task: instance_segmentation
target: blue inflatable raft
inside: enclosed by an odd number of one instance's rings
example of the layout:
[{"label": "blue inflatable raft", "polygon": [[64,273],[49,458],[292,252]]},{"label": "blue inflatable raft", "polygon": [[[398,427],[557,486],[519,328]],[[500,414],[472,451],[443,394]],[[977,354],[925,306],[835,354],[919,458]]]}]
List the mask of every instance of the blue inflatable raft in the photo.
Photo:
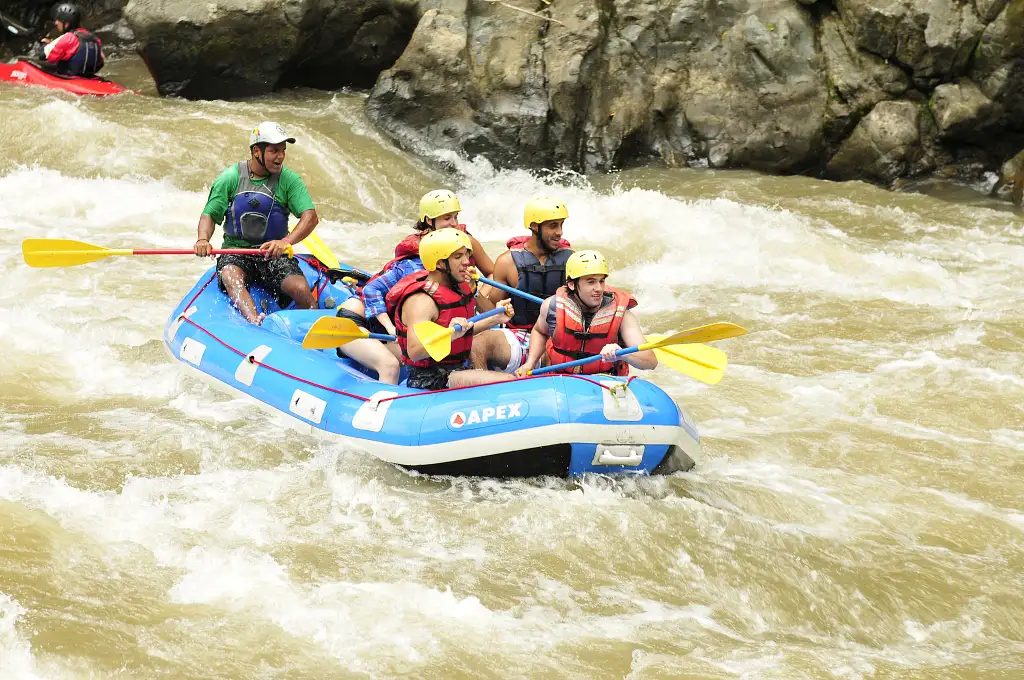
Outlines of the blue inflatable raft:
[{"label": "blue inflatable raft", "polygon": [[300,263],[321,310],[282,310],[277,301],[257,286],[251,288],[255,301],[269,315],[260,327],[247,322],[218,287],[213,268],[202,277],[172,313],[164,331],[165,343],[174,357],[232,391],[242,393],[293,419],[297,429],[357,448],[393,464],[427,474],[511,477],[543,475],[573,476],[591,472],[606,474],[661,474],[690,469],[700,457],[700,437],[690,417],[660,388],[646,380],[599,376],[550,375],[434,393],[377,382],[373,372],[331,350],[304,350],[300,342],[312,324],[354,293],[345,284],[331,282],[331,273],[313,258],[303,257]]}]

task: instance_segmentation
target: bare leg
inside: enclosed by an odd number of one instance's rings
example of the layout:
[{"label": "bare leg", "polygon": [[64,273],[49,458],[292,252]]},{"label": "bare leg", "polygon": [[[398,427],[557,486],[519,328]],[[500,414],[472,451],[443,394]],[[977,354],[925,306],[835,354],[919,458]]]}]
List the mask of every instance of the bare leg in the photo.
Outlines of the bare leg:
[{"label": "bare leg", "polygon": [[347,343],[339,348],[345,355],[374,370],[378,373],[380,382],[394,385],[399,382],[400,368],[398,359],[379,341],[368,339],[360,339]]},{"label": "bare leg", "polygon": [[285,278],[281,284],[281,290],[295,302],[296,308],[301,309],[316,309],[317,305],[309,288],[306,280],[304,276],[296,275],[292,275]]},{"label": "bare leg", "polygon": [[496,371],[470,369],[466,370],[456,371],[450,374],[448,383],[449,387],[461,387],[486,384],[506,381],[515,380],[517,376]]},{"label": "bare leg", "polygon": [[235,265],[227,265],[222,268],[220,275],[228,296],[247,320],[252,323],[257,324],[261,323],[263,317],[257,312],[253,298],[248,291],[243,270]]},{"label": "bare leg", "polygon": [[488,370],[488,362],[502,369],[507,366],[511,357],[511,351],[505,333],[500,330],[488,330],[473,337],[473,341],[470,358],[470,365],[473,369]]},{"label": "bare leg", "polygon": [[340,308],[354,313],[364,317],[365,319],[365,306],[361,299],[357,296],[352,296],[344,301],[340,306]]}]

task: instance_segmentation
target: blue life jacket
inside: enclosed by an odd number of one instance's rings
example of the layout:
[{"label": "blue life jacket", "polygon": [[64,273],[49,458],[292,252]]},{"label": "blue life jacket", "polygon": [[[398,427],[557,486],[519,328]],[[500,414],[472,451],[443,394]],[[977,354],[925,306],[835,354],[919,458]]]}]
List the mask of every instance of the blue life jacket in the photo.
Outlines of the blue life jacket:
[{"label": "blue life jacket", "polygon": [[282,238],[288,234],[288,210],[277,201],[275,192],[280,179],[280,174],[272,174],[264,184],[256,185],[251,181],[248,161],[242,161],[238,163],[239,183],[234,197],[229,205],[224,227],[226,234],[234,238],[239,238],[255,245]]},{"label": "blue life jacket", "polygon": [[94,77],[102,66],[102,59],[99,44],[95,35],[79,27],[74,32],[79,41],[78,49],[70,58],[58,63],[58,72],[64,75]]},{"label": "blue life jacket", "polygon": [[[565,271],[566,262],[573,253],[571,249],[561,248],[547,255],[546,262],[542,264],[534,254],[524,248],[510,250],[511,256],[518,272],[518,280],[517,289],[544,299],[554,295],[559,288],[564,285],[566,276]],[[513,295],[512,300],[514,314],[508,325],[511,328],[532,328],[539,316],[540,304]]]}]

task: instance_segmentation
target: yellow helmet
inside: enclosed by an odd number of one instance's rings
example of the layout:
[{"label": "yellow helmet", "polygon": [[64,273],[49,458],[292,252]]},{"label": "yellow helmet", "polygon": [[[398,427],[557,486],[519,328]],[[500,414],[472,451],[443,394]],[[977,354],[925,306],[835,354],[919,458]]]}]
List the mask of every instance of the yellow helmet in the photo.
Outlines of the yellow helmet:
[{"label": "yellow helmet", "polygon": [[576,251],[566,262],[566,279],[577,279],[584,276],[600,274],[609,275],[609,270],[607,260],[600,252],[593,250]]},{"label": "yellow helmet", "polygon": [[425,269],[429,271],[435,271],[439,260],[448,258],[459,249],[464,247],[471,252],[472,246],[469,234],[454,228],[444,228],[432,231],[424,235],[420,242],[419,253]]},{"label": "yellow helmet", "polygon": [[568,211],[564,203],[552,197],[543,196],[534,198],[527,203],[524,210],[524,224],[527,229],[530,229],[532,223],[540,224],[546,221],[560,219],[566,219],[568,216]]},{"label": "yellow helmet", "polygon": [[461,211],[461,207],[458,197],[452,192],[448,190],[434,190],[424,195],[421,199],[419,205],[419,218],[421,222],[428,218],[433,219],[446,214]]}]

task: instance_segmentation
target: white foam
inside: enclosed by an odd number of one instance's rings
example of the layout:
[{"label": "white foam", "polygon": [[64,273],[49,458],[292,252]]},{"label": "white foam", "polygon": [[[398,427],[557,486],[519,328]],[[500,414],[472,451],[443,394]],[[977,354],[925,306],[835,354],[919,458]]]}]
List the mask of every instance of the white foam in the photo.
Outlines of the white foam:
[{"label": "white foam", "polygon": [[0,678],[7,680],[41,680],[42,676],[38,674],[35,661],[29,644],[17,630],[17,622],[25,613],[25,609],[16,601],[0,590]]}]

